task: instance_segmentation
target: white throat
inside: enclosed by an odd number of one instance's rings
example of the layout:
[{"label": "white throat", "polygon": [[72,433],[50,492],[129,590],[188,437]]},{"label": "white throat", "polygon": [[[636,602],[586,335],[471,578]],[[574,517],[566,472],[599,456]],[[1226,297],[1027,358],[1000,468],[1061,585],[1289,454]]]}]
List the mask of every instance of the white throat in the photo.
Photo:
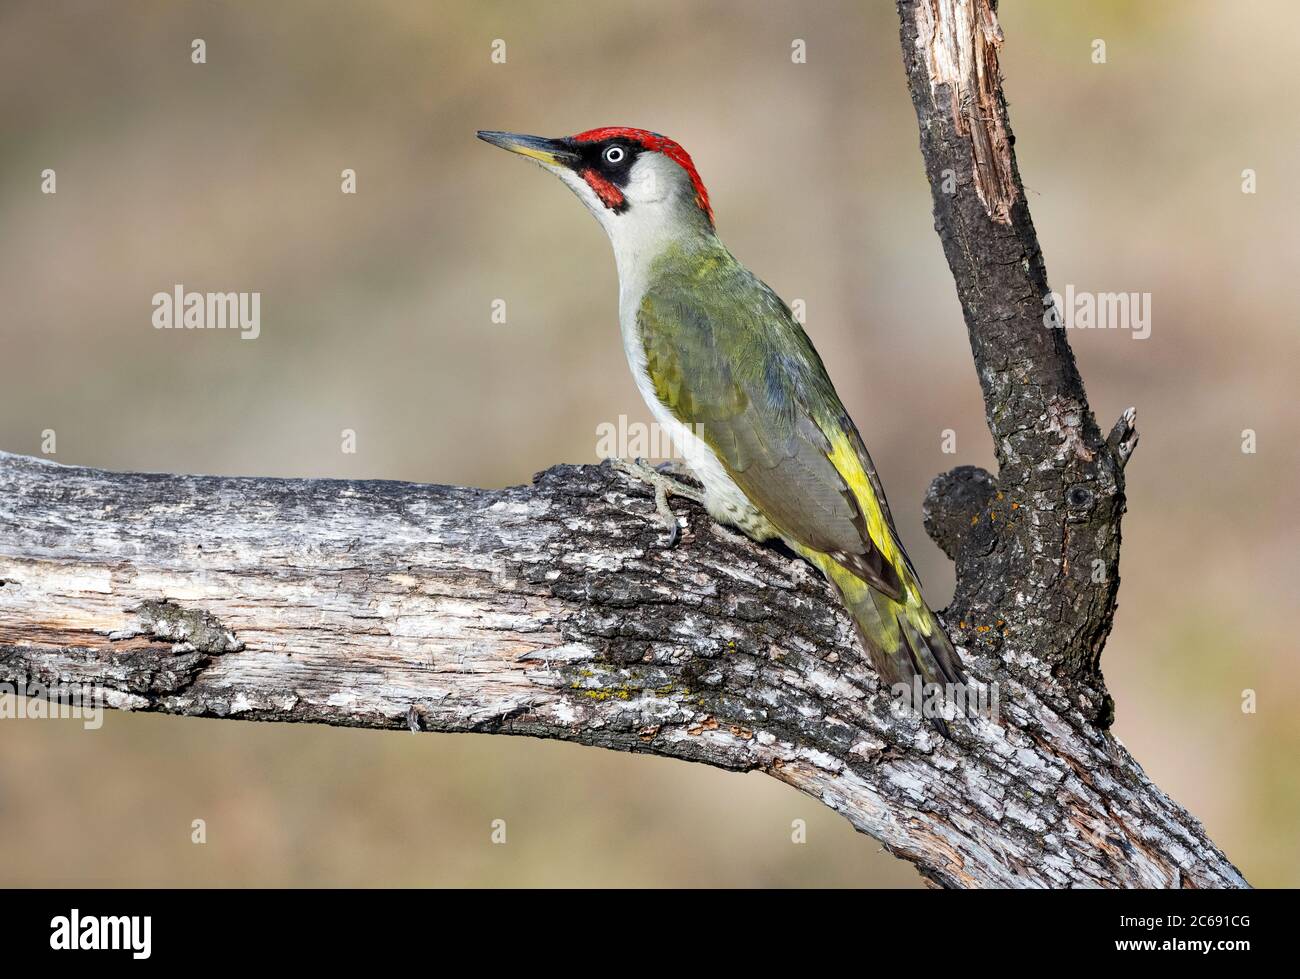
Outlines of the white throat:
[{"label": "white throat", "polygon": [[694,190],[687,175],[678,164],[657,153],[646,153],[635,162],[625,186],[619,188],[628,206],[618,211],[607,207],[585,180],[571,169],[552,169],[584,204],[605,230],[613,248],[620,285],[620,318],[624,319],[629,308],[634,312],[646,288],[648,272],[655,260],[669,247],[697,230],[701,219],[694,201]]},{"label": "white throat", "polygon": [[706,505],[715,518],[744,527],[752,523],[756,537],[770,536],[770,527],[763,523],[707,444],[673,415],[658,397],[648,371],[638,318],[655,260],[669,248],[702,235],[713,237],[710,222],[700,211],[689,176],[676,163],[658,154],[646,154],[636,161],[623,192],[629,206],[620,213],[606,207],[586,181],[570,170],[554,170],[584,203],[606,231],[613,247],[620,285],[620,326],[626,357],[641,395],[657,422],[705,486]]}]

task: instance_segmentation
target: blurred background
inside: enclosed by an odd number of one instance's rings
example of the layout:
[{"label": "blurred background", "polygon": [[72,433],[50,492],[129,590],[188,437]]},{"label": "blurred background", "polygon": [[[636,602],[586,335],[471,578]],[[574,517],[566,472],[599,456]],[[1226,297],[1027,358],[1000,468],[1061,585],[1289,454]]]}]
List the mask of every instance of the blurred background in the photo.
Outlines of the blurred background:
[{"label": "blurred background", "polygon": [[[478,127],[560,135],[611,123],[651,128],[685,144],[709,186],[723,240],[788,301],[805,300],[808,328],[881,471],[905,540],[937,606],[951,594],[952,569],[921,528],[920,504],[930,478],[958,463],[993,464],[959,306],[933,225],[891,2],[600,2],[56,2],[0,2],[0,449],[37,455],[52,429],[59,463],[174,472],[384,478],[492,486],[520,483],[553,463],[595,461],[598,424],[648,420],[618,341],[616,274],[606,237],[572,195],[542,171],[473,139]],[[1117,705],[1116,731],[1159,785],[1191,810],[1255,885],[1300,885],[1300,727],[1296,638],[1297,313],[1300,7],[1288,2],[1002,2],[1003,66],[1020,164],[1054,288],[1152,293],[1152,335],[1076,330],[1070,336],[1102,428],[1135,403],[1143,439],[1129,468],[1119,613],[1102,662]],[[813,800],[764,777],[540,741],[483,736],[433,736],[114,714],[93,734],[73,722],[6,722],[0,742],[0,885],[920,885],[916,874]],[[261,336],[151,328],[151,296],[179,283],[198,291],[261,291]],[[490,845],[490,822],[507,819],[509,845]],[[208,844],[190,844],[194,818],[207,820]],[[340,193],[342,169],[356,170],[357,194]],[[807,820],[807,844],[790,842],[794,819]],[[43,169],[56,170],[57,194],[41,193]],[[341,452],[341,430],[356,430],[356,454]],[[1257,194],[1242,193],[1243,169],[1257,172]],[[191,63],[193,39],[206,41],[206,64]],[[1244,690],[1257,691],[1258,713],[1242,713]],[[957,454],[941,452],[943,430],[956,432]],[[1242,430],[1256,432],[1257,452],[1242,453]],[[930,378],[922,401],[910,365]]]}]

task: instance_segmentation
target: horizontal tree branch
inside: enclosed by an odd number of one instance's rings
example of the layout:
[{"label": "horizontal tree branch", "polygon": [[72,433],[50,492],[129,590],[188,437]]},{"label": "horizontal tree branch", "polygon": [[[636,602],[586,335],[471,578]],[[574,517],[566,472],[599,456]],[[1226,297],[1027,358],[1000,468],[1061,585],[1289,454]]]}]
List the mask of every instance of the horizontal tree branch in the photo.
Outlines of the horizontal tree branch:
[{"label": "horizontal tree branch", "polygon": [[[494,491],[373,481],[295,480],[111,473],[0,453],[0,683],[94,686],[113,707],[215,717],[417,730],[524,734],[765,772],[827,804],[935,882],[951,886],[1238,886],[1245,882],[1190,815],[1159,791],[1114,738],[1011,678],[999,683],[1000,717],[956,723],[948,741],[881,691],[836,600],[813,568],[779,550],[761,547],[713,523],[696,507],[681,508],[689,531],[679,548],[665,549],[650,490],[607,467],[555,467],[528,486]],[[987,663],[971,662],[976,679],[988,679]]]}]

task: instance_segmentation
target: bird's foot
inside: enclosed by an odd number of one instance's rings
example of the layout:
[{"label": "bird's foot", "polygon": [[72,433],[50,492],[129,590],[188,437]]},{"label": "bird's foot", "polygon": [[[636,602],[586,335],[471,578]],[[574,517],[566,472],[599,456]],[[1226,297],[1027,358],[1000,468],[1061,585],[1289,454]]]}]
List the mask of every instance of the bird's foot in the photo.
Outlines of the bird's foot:
[{"label": "bird's foot", "polygon": [[680,524],[668,501],[669,495],[675,495],[703,505],[704,499],[702,490],[675,478],[671,474],[651,465],[639,458],[631,462],[617,458],[610,461],[614,468],[654,488],[656,509],[670,535],[666,546],[672,548],[680,541]]}]

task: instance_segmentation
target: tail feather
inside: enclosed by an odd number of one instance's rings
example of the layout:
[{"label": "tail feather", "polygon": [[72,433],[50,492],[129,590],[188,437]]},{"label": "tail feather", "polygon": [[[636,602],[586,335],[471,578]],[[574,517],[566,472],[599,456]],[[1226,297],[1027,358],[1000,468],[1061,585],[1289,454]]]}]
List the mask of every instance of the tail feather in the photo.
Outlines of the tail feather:
[{"label": "tail feather", "polygon": [[[956,688],[964,688],[969,681],[957,653],[939,620],[924,602],[914,582],[910,582],[902,601],[893,599],[874,588],[830,557],[813,552],[808,555],[837,588],[846,607],[852,615],[865,652],[885,685],[897,696],[920,713],[924,704],[915,702],[915,681],[918,677],[923,685],[937,685],[946,698]],[[950,730],[942,717],[932,716],[927,719],[946,737]]]}]

